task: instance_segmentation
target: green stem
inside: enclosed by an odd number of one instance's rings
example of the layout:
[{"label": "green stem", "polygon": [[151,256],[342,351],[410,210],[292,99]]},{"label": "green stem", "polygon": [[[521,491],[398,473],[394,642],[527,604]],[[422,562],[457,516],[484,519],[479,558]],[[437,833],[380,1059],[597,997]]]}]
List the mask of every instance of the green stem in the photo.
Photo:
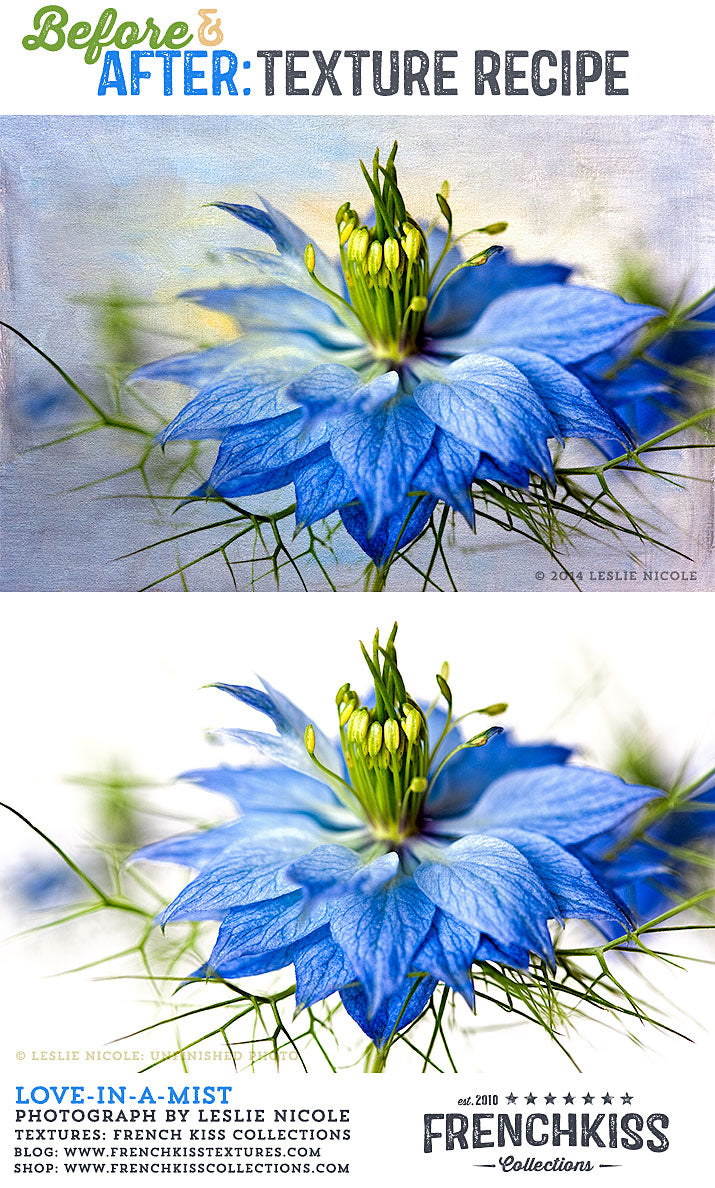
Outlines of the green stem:
[{"label": "green stem", "polygon": [[616,949],[620,949],[625,945],[630,945],[634,939],[655,929],[656,926],[715,896],[715,888],[711,888],[697,894],[628,933],[623,934],[601,946],[586,948],[558,950],[557,955],[561,957],[593,956]]},{"label": "green stem", "polygon": [[622,465],[627,462],[638,459],[641,453],[650,451],[661,442],[715,415],[715,406],[699,412],[631,450],[596,467],[562,468],[557,468],[557,476],[592,475],[599,475],[608,470]]},{"label": "green stem", "polygon": [[318,279],[314,272],[308,271],[309,275],[318,288],[326,294],[330,298],[331,304],[335,301],[339,302],[356,320],[365,332],[368,333],[367,328],[353,306],[339,294],[336,293]]},{"label": "green stem", "polygon": [[425,310],[424,319],[428,316],[434,304],[436,298],[446,283],[459,271],[465,268],[478,266],[468,261],[463,261],[444,276],[432,294],[426,312]]},{"label": "green stem", "polygon": [[427,262],[428,282],[428,288],[432,283],[442,262],[449,250],[458,240],[452,238],[452,228],[449,227],[444,246],[433,268],[429,270],[429,261]]},{"label": "green stem", "polygon": [[366,1071],[369,1073],[384,1073],[386,1065],[387,1055],[386,1050],[378,1048],[374,1043],[368,1051],[368,1065]]},{"label": "green stem", "polygon": [[709,298],[715,294],[715,286],[713,286],[702,295],[690,303],[689,305],[678,311],[678,320],[682,320],[706,302]]}]

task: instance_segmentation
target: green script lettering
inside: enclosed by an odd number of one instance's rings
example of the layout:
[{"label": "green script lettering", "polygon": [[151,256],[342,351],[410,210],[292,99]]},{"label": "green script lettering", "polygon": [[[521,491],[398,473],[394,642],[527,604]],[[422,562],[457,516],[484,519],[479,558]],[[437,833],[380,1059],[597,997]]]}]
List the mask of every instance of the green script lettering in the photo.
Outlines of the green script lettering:
[{"label": "green script lettering", "polygon": [[141,34],[139,23],[129,20],[117,25],[118,13],[116,8],[106,7],[93,27],[89,21],[82,20],[74,23],[65,34],[69,19],[67,10],[58,5],[46,5],[38,10],[33,19],[33,27],[37,33],[26,35],[22,40],[22,47],[28,50],[44,49],[56,51],[65,47],[84,50],[84,60],[89,64],[97,63],[104,49],[113,45],[123,50],[147,41],[154,50],[163,45],[170,49],[182,49],[194,39],[186,21],[171,22],[163,35],[161,29],[151,17],[146,19]]},{"label": "green script lettering", "polygon": [[[69,18],[66,10],[58,6],[49,5],[38,10],[34,17],[33,24],[34,29],[38,31],[37,36],[27,35],[22,41],[23,47],[28,50],[43,48],[52,51],[60,50],[65,45],[65,35],[63,31]],[[54,41],[49,39],[54,33]]]}]

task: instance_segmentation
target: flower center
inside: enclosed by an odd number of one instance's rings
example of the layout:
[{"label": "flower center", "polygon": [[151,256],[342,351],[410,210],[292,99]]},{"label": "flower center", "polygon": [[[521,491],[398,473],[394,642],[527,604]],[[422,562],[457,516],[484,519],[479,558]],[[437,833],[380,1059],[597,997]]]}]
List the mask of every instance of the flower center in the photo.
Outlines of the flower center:
[{"label": "flower center", "polygon": [[[374,638],[371,654],[360,644],[374,685],[374,705],[364,706],[348,682],[336,694],[341,744],[349,779],[340,782],[345,793],[343,800],[366,821],[376,842],[398,849],[409,838],[420,832],[427,798],[439,773],[454,754],[467,747],[482,746],[502,728],[492,727],[457,746],[438,762],[438,752],[452,725],[452,699],[445,666],[437,678],[440,694],[446,701],[448,710],[443,729],[431,747],[428,726],[429,715],[407,691],[398,666],[395,645],[396,623],[386,644],[381,646],[378,632]],[[315,763],[320,766],[314,755],[315,740],[313,726],[306,730],[306,746]],[[493,716],[507,708],[500,703],[477,712]]]},{"label": "flower center", "polygon": [[429,784],[429,752],[426,721],[420,707],[410,700],[387,707],[383,704],[374,708],[361,707],[350,690],[350,700],[342,707],[341,720],[348,719],[341,733],[341,740],[352,789],[376,840],[398,844],[417,833]]},{"label": "flower center", "polygon": [[[305,255],[306,268],[317,285],[329,297],[336,312],[365,338],[376,361],[398,366],[409,356],[419,352],[430,307],[444,284],[459,268],[483,264],[501,248],[493,246],[458,264],[435,284],[441,264],[455,241],[452,236],[452,214],[447,200],[448,184],[444,183],[441,192],[436,195],[440,213],[447,225],[446,235],[441,236],[443,244],[437,260],[430,263],[429,238],[435,224],[425,231],[409,213],[398,185],[395,158],[398,146],[396,141],[384,166],[380,162],[378,149],[374,155],[371,172],[359,162],[374,204],[374,225],[363,224],[350,202],[343,203],[336,213],[340,259],[348,300],[326,287],[315,274],[315,249],[308,243]],[[475,230],[490,234],[499,233],[507,224],[499,223]]]}]

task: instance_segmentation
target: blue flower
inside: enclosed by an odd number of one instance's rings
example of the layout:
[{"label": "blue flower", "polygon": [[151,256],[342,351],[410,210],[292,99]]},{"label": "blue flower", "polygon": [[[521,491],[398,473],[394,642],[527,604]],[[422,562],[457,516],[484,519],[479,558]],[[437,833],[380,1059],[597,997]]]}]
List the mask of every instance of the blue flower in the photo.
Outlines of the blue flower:
[{"label": "blue flower", "polygon": [[636,441],[648,440],[670,426],[676,417],[685,411],[688,382],[677,369],[690,367],[699,360],[712,357],[715,352],[715,330],[709,328],[715,317],[715,306],[709,305],[695,312],[677,328],[664,334],[648,346],[646,360],[637,357],[629,361],[630,352],[637,346],[637,335],[626,340],[615,349],[598,354],[572,369],[601,403],[610,410],[616,421],[627,426]]},{"label": "blue flower", "polygon": [[79,899],[83,889],[79,877],[63,862],[31,861],[25,860],[22,864],[13,868],[10,874],[13,895],[28,908],[36,910],[65,905]]},{"label": "blue flower", "polygon": [[715,838],[715,782],[709,779],[674,809],[665,814],[633,842],[629,841],[627,832],[622,828],[586,843],[580,855],[625,905],[637,923],[647,922],[672,908],[688,894],[688,884],[693,868],[690,856],[692,851]]},{"label": "blue flower", "polygon": [[[574,917],[627,929],[628,918],[618,898],[577,853],[585,843],[620,826],[658,794],[653,788],[630,785],[612,774],[569,763],[569,749],[550,743],[521,744],[495,726],[467,739],[452,717],[450,686],[438,678],[449,709],[425,709],[408,695],[397,664],[393,634],[383,650],[377,636],[368,661],[376,690],[370,705],[363,705],[348,684],[338,691],[339,743],[320,732],[300,709],[271,687],[217,686],[272,720],[274,734],[232,728],[219,732],[230,740],[255,747],[268,762],[261,766],[225,766],[186,773],[185,779],[230,798],[238,812],[238,819],[203,832],[170,838],[145,847],[136,857],[185,865],[198,873],[164,911],[160,922],[218,920],[217,940],[205,966],[194,975],[233,979],[294,966],[298,1007],[306,1007],[339,991],[347,1011],[378,1047],[419,1015],[439,982],[473,1002],[471,967],[477,961],[527,968],[532,955],[552,964],[555,952],[549,924]],[[479,712],[494,715],[506,707],[494,706]]]},{"label": "blue flower", "polygon": [[[521,265],[494,245],[465,258],[452,233],[452,213],[444,196],[437,197],[448,231],[425,231],[406,209],[393,166],[396,146],[383,169],[376,153],[372,174],[362,167],[375,206],[374,225],[363,225],[349,202],[336,215],[340,254],[338,264],[317,249],[297,226],[263,199],[263,208],[225,203],[216,205],[272,240],[276,252],[237,248],[233,255],[268,277],[267,284],[187,292],[187,299],[231,315],[243,333],[234,342],[152,363],[140,369],[133,378],[174,380],[198,390],[161,436],[164,445],[178,439],[215,439],[221,442],[212,472],[199,493],[234,499],[294,485],[298,525],[309,525],[336,511],[360,546],[378,566],[420,534],[440,500],[474,524],[471,484],[483,478],[525,489],[534,475],[552,483],[554,475],[549,443],[575,437],[602,442],[627,441],[624,425],[574,370],[592,357],[611,350],[662,312],[653,306],[629,303],[612,293],[566,283],[570,269],[551,263]],[[475,229],[486,235],[500,234],[506,223]]]}]

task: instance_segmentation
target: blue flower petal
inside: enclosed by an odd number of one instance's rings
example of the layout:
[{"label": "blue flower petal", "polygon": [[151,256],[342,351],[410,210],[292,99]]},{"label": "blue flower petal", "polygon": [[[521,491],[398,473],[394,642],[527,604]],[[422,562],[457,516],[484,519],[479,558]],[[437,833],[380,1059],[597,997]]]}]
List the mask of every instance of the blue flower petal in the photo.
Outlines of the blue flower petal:
[{"label": "blue flower petal", "polygon": [[[225,211],[271,238],[285,267],[291,268],[295,278],[307,287],[312,286],[314,294],[315,286],[308,274],[304,263],[305,249],[311,241],[308,235],[285,215],[259,195],[265,211],[250,205],[219,202],[214,204],[217,208]],[[323,282],[334,289],[340,282],[340,277],[334,265],[317,246],[313,245],[316,254],[317,272]]]},{"label": "blue flower petal", "polygon": [[130,862],[143,860],[175,863],[196,869],[201,869],[219,859],[226,851],[239,844],[245,836],[245,821],[234,821],[227,824],[199,832],[177,835],[146,845],[131,855]]},{"label": "blue flower petal", "polygon": [[296,946],[293,956],[296,978],[296,1004],[298,1009],[307,1007],[326,998],[355,980],[355,976],[349,965],[341,948],[332,939],[326,929],[325,934],[317,933],[307,941]]},{"label": "blue flower petal", "polygon": [[296,523],[300,526],[306,526],[324,518],[356,499],[356,492],[344,471],[327,451],[323,455],[319,450],[305,462],[295,467],[293,478],[296,495]]},{"label": "blue flower petal", "polygon": [[[676,850],[666,856],[661,848],[655,849],[646,842],[632,843],[624,850],[612,856],[613,847],[626,838],[628,831],[627,823],[588,842],[578,850],[579,857],[593,868],[597,878],[605,882],[622,896],[638,922],[651,919],[673,905],[671,891],[682,891],[686,865],[677,855],[677,848],[709,837],[715,828],[715,789],[706,787],[700,794],[696,795],[676,812],[667,814],[648,834]],[[688,804],[693,804],[693,810],[688,812]]]},{"label": "blue flower petal", "polygon": [[[600,402],[611,411],[614,418],[626,425],[636,440],[642,441],[654,435],[672,423],[673,413],[682,406],[683,395],[673,388],[673,380],[652,365],[636,360],[624,368],[619,366],[624,355],[633,345],[634,340],[629,339],[615,350],[599,354],[574,369]],[[622,452],[622,441],[618,439],[605,445],[598,442],[612,456],[614,451]]]},{"label": "blue flower petal", "polygon": [[342,761],[336,747],[302,710],[266,682],[262,682],[265,691],[243,686],[236,686],[219,683],[215,686],[245,704],[270,717],[278,732],[278,737],[257,732],[228,728],[217,732],[222,735],[255,747],[264,754],[299,772],[317,779],[321,779],[319,771],[305,748],[305,732],[308,725],[313,725],[315,736],[315,754],[323,766],[334,772],[341,771]]},{"label": "blue flower petal", "polygon": [[307,775],[281,767],[238,767],[220,765],[214,768],[193,770],[182,774],[179,778],[193,783],[210,791],[229,797],[242,812],[305,814],[323,824],[328,823],[335,829],[345,825],[355,826],[356,820],[338,801],[333,791],[327,784]]},{"label": "blue flower petal", "polygon": [[406,1028],[420,1016],[427,1005],[436,987],[435,979],[428,977],[405,978],[400,988],[383,1001],[376,1011],[371,1011],[368,997],[360,986],[349,986],[341,991],[341,998],[348,1013],[378,1048],[383,1047],[393,1036]]},{"label": "blue flower petal", "polygon": [[550,743],[536,743],[524,744],[516,742],[508,729],[501,734],[493,737],[485,747],[465,750],[454,757],[438,777],[428,799],[427,812],[431,818],[458,816],[473,807],[491,783],[509,772],[566,763],[572,753],[569,748]]},{"label": "blue flower petal", "polygon": [[[196,832],[181,834],[148,844],[132,854],[129,861],[147,860],[177,863],[200,871],[214,865],[227,857],[260,840],[271,837],[276,828],[276,812],[251,812],[229,823]],[[284,809],[281,815],[281,826],[304,832],[306,839],[306,851],[323,841],[325,836],[321,831],[321,822],[312,820],[303,812]],[[331,820],[328,827],[334,827]]]},{"label": "blue flower petal", "polygon": [[397,874],[399,863],[398,854],[386,853],[367,863],[361,855],[341,845],[327,844],[318,846],[307,853],[303,852],[300,858],[290,865],[290,877],[304,889],[308,898],[333,897],[351,892],[367,895],[380,888]]},{"label": "blue flower petal", "polygon": [[480,452],[443,430],[439,430],[428,453],[415,474],[414,481],[416,488],[423,489],[460,512],[471,527],[474,523],[474,512],[471,489]]},{"label": "blue flower petal", "polygon": [[219,929],[217,939],[208,961],[209,969],[226,976],[237,959],[283,949],[310,935],[327,923],[327,910],[325,904],[318,904],[305,910],[301,891],[273,900],[233,909],[225,917]]},{"label": "blue flower petal", "polygon": [[528,969],[530,964],[530,955],[528,949],[517,946],[505,946],[497,944],[492,938],[482,935],[475,956],[475,960],[491,962],[519,969]]},{"label": "blue flower petal", "polygon": [[560,917],[558,906],[529,863],[515,847],[500,839],[483,835],[468,835],[443,850],[433,851],[435,860],[422,861],[415,871],[414,880],[427,897],[440,909],[478,931],[488,933],[501,943],[520,945],[549,958],[554,953],[546,920]]},{"label": "blue flower petal", "polygon": [[356,370],[341,363],[332,363],[319,366],[295,381],[291,386],[288,393],[293,402],[299,404],[311,418],[318,416],[334,416],[351,411],[367,413],[379,408],[395,395],[399,386],[399,375],[393,370],[384,372],[365,383]]},{"label": "blue flower petal", "polygon": [[238,728],[223,728],[213,732],[218,736],[253,748],[273,762],[283,764],[294,771],[309,775],[313,774],[316,769],[304,746],[292,737],[284,737]]},{"label": "blue flower petal", "polygon": [[[641,922],[651,921],[657,916],[673,907],[682,890],[679,879],[671,873],[660,874],[655,880],[642,880],[628,885],[621,890],[624,905],[634,920]],[[599,924],[599,930],[609,940],[624,934],[624,928],[614,922]]]},{"label": "blue flower petal", "polygon": [[628,784],[614,774],[584,767],[547,766],[528,771],[514,771],[499,778],[487,788],[472,814],[462,820],[462,828],[513,826],[545,834],[561,844],[572,845],[610,829],[663,793],[656,789]]},{"label": "blue flower petal", "polygon": [[[551,262],[537,263],[517,263],[511,252],[507,249],[500,254],[493,256],[484,267],[462,269],[444,285],[434,302],[427,317],[425,329],[428,336],[437,338],[447,335],[458,335],[468,330],[492,301],[507,292],[540,286],[563,283],[567,280],[572,270],[566,266]],[[441,251],[442,244],[430,245],[430,257],[435,260]],[[459,253],[449,253],[449,266],[454,267],[459,261]],[[440,269],[440,275],[444,275],[444,263]]]},{"label": "blue flower petal", "polygon": [[247,686],[238,686],[221,682],[215,682],[212,687],[228,694],[256,711],[269,717],[280,734],[286,734],[298,737],[310,722],[307,716],[292,703],[288,702],[286,707],[283,703],[286,699],[279,700],[270,692]]},{"label": "blue flower petal", "polygon": [[291,964],[295,946],[290,944],[278,949],[262,950],[243,956],[232,955],[228,953],[223,954],[218,963],[207,962],[193,973],[190,980],[204,980],[214,978],[234,979],[258,975],[282,969]]},{"label": "blue flower petal", "polygon": [[316,831],[283,829],[276,827],[270,838],[258,839],[204,871],[184,888],[162,913],[161,920],[162,926],[176,920],[221,919],[232,908],[265,900],[273,900],[297,890],[296,882],[289,873],[292,862],[309,851],[315,840]]},{"label": "blue flower petal", "polygon": [[[209,478],[209,487],[224,497],[233,497],[247,493],[246,485],[276,473],[290,476],[296,461],[309,455],[325,443],[327,436],[326,425],[304,423],[302,412],[296,411],[278,417],[233,429],[223,438],[216,462]],[[272,480],[269,485],[258,489],[270,489],[286,484]]]},{"label": "blue flower petal", "polygon": [[[670,868],[669,863],[662,851],[657,851],[644,842],[632,843],[629,848],[613,857],[600,858],[614,848],[616,838],[612,835],[604,835],[609,839],[605,845],[599,844],[595,856],[592,852],[593,842],[579,849],[579,855],[584,862],[589,862],[598,872],[599,877],[613,887],[622,888],[631,883],[667,873]],[[601,839],[597,838],[595,842],[600,843]]]},{"label": "blue flower petal", "polygon": [[[230,342],[196,351],[182,353],[145,364],[136,369],[127,379],[128,384],[141,380],[159,380],[172,381],[192,387],[200,388],[212,380],[228,367],[240,362],[243,353],[248,353],[246,343]],[[264,351],[269,345],[267,340],[261,339],[261,345]],[[255,344],[251,344],[254,348],[250,354],[255,355]]]},{"label": "blue flower petal", "polygon": [[299,376],[314,367],[321,353],[313,346],[300,347],[274,345],[271,350],[257,358],[248,350],[245,358],[221,370],[180,412],[161,435],[161,443],[177,439],[196,440],[210,438],[220,439],[231,429],[254,422],[277,418],[296,411],[288,392],[291,383]]},{"label": "blue flower petal", "polygon": [[316,267],[321,280],[336,290],[344,284],[342,274],[337,264],[324,253],[311,239],[305,232],[260,194],[259,199],[276,227],[292,250],[297,256],[301,264],[305,267],[305,248],[310,241],[315,249]]},{"label": "blue flower petal", "polygon": [[349,963],[364,986],[368,1002],[368,1013],[372,1016],[403,983],[415,951],[427,933],[434,915],[434,907],[411,880],[392,881],[368,895],[352,893],[339,901],[331,919],[331,934],[344,951]]},{"label": "blue flower petal", "polygon": [[384,520],[374,533],[369,533],[367,515],[361,504],[350,504],[340,509],[341,518],[347,531],[376,565],[383,564],[393,553],[396,549],[403,549],[419,536],[429,521],[437,502],[436,498],[425,496],[417,501],[413,498],[405,499],[393,514]]},{"label": "blue flower petal", "polygon": [[669,814],[650,830],[650,835],[672,845],[687,845],[698,839],[709,837],[715,830],[715,786],[711,783],[681,803],[678,811]]},{"label": "blue flower petal", "polygon": [[553,479],[553,467],[546,443],[548,438],[560,436],[557,424],[524,375],[510,363],[492,356],[469,354],[443,368],[439,380],[420,382],[414,393],[414,401],[433,422],[468,445],[487,454],[499,463],[525,467],[549,479]]},{"label": "blue flower petal", "polygon": [[286,228],[282,227],[268,213],[250,205],[221,202],[213,204],[219,209],[224,210],[248,225],[268,235],[273,241],[278,251],[299,258],[304,252],[309,239],[292,223]]},{"label": "blue flower petal", "polygon": [[653,344],[651,352],[656,357],[676,365],[686,365],[711,356],[715,353],[715,330],[698,324],[715,322],[715,305],[711,304],[700,309],[679,329],[672,332]]},{"label": "blue flower petal", "polygon": [[528,469],[513,463],[508,465],[496,463],[486,455],[482,455],[476,468],[475,475],[476,480],[491,482],[524,489],[529,488],[531,477]]},{"label": "blue flower petal", "polygon": [[[281,286],[298,291],[306,295],[315,296],[316,286],[307,271],[303,263],[296,258],[265,251],[237,247],[228,249],[229,254],[235,259],[269,280],[271,284]],[[338,302],[334,304],[337,313]]]},{"label": "blue flower petal", "polygon": [[371,412],[349,413],[337,420],[331,428],[330,437],[331,452],[351,481],[367,513],[369,534],[374,535],[382,522],[396,511],[412,487],[414,473],[430,447],[434,434],[434,424],[425,416],[411,399],[402,399],[381,406]]},{"label": "blue flower petal", "polygon": [[579,437],[594,440],[605,439],[626,441],[625,435],[609,414],[574,374],[546,355],[513,347],[496,348],[494,354],[512,363],[527,379],[553,417],[563,437]]},{"label": "blue flower petal", "polygon": [[414,967],[423,970],[460,993],[472,1009],[474,1002],[474,994],[471,973],[471,968],[479,940],[479,930],[467,925],[442,911],[438,911],[428,934],[414,957]]},{"label": "blue flower petal", "polygon": [[512,827],[490,829],[489,834],[507,841],[523,854],[553,897],[563,917],[593,920],[615,920],[627,928],[629,922],[616,902],[578,859],[547,836]]},{"label": "blue flower petal", "polygon": [[489,347],[514,346],[548,355],[562,363],[576,363],[613,346],[654,318],[662,316],[662,310],[646,305],[631,304],[611,292],[571,285],[549,285],[542,287],[508,293],[491,303],[462,344],[464,349]]},{"label": "blue flower petal", "polygon": [[287,329],[312,334],[322,343],[338,347],[342,345],[363,345],[356,335],[351,334],[343,324],[339,322],[333,310],[321,299],[281,285],[255,285],[238,287],[202,288],[181,292],[178,296],[206,308],[222,312],[235,320],[244,333],[271,330],[283,331]]},{"label": "blue flower petal", "polygon": [[[190,493],[193,499],[218,496],[225,499],[237,499],[272,491],[279,491],[289,486],[293,478],[294,468],[289,462],[285,466],[263,470],[258,470],[254,473],[238,474],[233,477],[223,477],[220,471],[216,476],[218,486],[211,478]],[[222,462],[222,470],[225,464],[227,473],[230,466],[229,457],[225,453]],[[234,456],[240,452],[234,439]]]}]

